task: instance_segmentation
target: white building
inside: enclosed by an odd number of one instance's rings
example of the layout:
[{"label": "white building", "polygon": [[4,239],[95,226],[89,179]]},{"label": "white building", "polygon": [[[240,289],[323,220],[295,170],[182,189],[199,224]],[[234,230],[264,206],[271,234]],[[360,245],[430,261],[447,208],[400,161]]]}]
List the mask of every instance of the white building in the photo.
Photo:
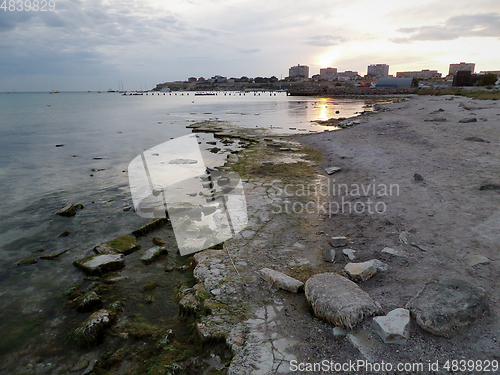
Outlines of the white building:
[{"label": "white building", "polygon": [[387,78],[389,75],[389,65],[385,64],[372,64],[368,66],[367,71],[367,75],[373,76],[377,78]]},{"label": "white building", "polygon": [[308,79],[309,77],[309,67],[307,66],[298,64],[297,66],[293,66],[289,68],[289,78],[303,78]]},{"label": "white building", "polygon": [[449,76],[454,76],[459,71],[469,71],[474,74],[475,67],[475,63],[468,63],[462,62],[458,64],[450,64],[449,69]]}]

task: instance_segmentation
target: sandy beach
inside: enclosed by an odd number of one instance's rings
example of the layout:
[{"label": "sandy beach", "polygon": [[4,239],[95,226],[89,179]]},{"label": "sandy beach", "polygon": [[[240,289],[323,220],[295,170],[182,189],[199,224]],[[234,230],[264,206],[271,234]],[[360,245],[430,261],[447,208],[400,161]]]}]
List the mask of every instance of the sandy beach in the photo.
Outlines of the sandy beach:
[{"label": "sandy beach", "polygon": [[[359,123],[344,129],[290,138],[285,137],[268,139],[268,146],[246,154],[245,167],[238,170],[249,180],[244,184],[251,225],[237,237],[225,243],[232,259],[223,251],[208,251],[196,255],[198,265],[194,273],[200,283],[222,307],[201,320],[198,326],[202,335],[224,337],[236,353],[228,373],[244,374],[292,373],[300,369],[299,364],[318,363],[325,360],[341,363],[362,360],[378,363],[422,364],[427,372],[444,373],[447,361],[460,360],[499,361],[497,341],[500,333],[498,280],[499,206],[500,108],[496,101],[483,101],[451,96],[413,96],[410,100],[381,106],[378,111],[355,118]],[[421,328],[412,312],[408,338],[405,344],[385,344],[375,332],[373,319],[368,317],[351,330],[334,336],[334,325],[316,317],[304,295],[291,293],[272,286],[262,277],[261,268],[271,268],[305,282],[313,275],[330,271],[347,276],[343,270],[349,261],[342,248],[355,249],[355,263],[377,259],[386,264],[387,269],[364,281],[357,281],[358,286],[382,307],[381,316],[397,308],[404,308],[423,288],[431,278],[451,279],[484,289],[489,310],[480,316],[463,317],[469,326],[442,336]],[[314,197],[304,187],[312,183],[330,187],[329,193],[320,195],[321,202],[335,211],[318,209],[305,205]],[[348,245],[336,249],[335,263],[324,262],[325,249],[331,249],[330,237],[347,236]],[[224,282],[217,284],[209,274],[217,264],[225,264]],[[327,167],[340,167],[340,171],[329,176],[324,172]],[[236,305],[245,312],[245,321],[236,315]],[[344,184],[351,190],[332,193]],[[381,250],[387,248],[394,250],[392,254]],[[356,193],[355,186],[366,193]],[[358,373],[371,373],[358,368]]]}]

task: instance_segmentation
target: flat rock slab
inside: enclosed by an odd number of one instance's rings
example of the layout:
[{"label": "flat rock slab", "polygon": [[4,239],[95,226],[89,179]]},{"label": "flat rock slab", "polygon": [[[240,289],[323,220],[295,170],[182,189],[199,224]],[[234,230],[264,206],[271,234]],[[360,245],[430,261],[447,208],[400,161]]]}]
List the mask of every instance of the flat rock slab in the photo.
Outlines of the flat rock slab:
[{"label": "flat rock slab", "polygon": [[75,260],[73,263],[74,265],[85,273],[89,275],[100,275],[107,272],[118,270],[125,267],[125,260],[123,254],[99,254],[79,260]]},{"label": "flat rock slab", "polygon": [[140,258],[141,262],[145,264],[145,265],[149,265],[153,263],[162,255],[167,253],[167,249],[164,247],[159,246],[155,246],[144,251],[141,256]]},{"label": "flat rock slab", "polygon": [[489,308],[485,290],[463,280],[445,277],[438,277],[432,279],[426,283],[423,289],[411,300],[407,303],[406,308],[410,310],[411,314],[415,319],[418,325],[427,331],[436,335],[445,336],[449,336],[455,331],[468,326],[489,313]]},{"label": "flat rock slab", "polygon": [[137,241],[135,237],[130,235],[124,235],[113,240],[97,246],[94,249],[95,252],[99,254],[111,254],[115,253],[127,255],[139,249],[141,246]]},{"label": "flat rock slab", "polygon": [[265,279],[274,286],[287,291],[295,293],[302,291],[304,287],[304,283],[289,276],[283,273],[268,268],[264,268],[260,270],[260,272],[264,279]]},{"label": "flat rock slab", "polygon": [[405,344],[407,339],[409,338],[410,314],[407,309],[400,308],[390,311],[386,316],[373,317],[374,326],[375,330],[385,343]]},{"label": "flat rock slab", "polygon": [[348,276],[352,279],[356,281],[364,281],[372,277],[378,270],[383,272],[387,270],[387,264],[377,259],[373,259],[365,262],[357,263],[349,262],[344,268],[344,270]]},{"label": "flat rock slab", "polygon": [[491,261],[488,258],[480,254],[476,254],[472,255],[469,255],[467,258],[469,267],[473,267],[480,264],[487,264]]},{"label": "flat rock slab", "polygon": [[335,247],[339,247],[346,246],[348,242],[348,240],[346,237],[340,236],[342,237],[331,237],[331,239],[330,241],[332,246]]},{"label": "flat rock slab", "polygon": [[330,168],[325,168],[325,172],[329,175],[333,174],[342,170],[341,169],[340,167],[328,167]]},{"label": "flat rock slab", "polygon": [[380,305],[372,300],[368,294],[361,289],[358,285],[344,277],[334,273],[322,273],[314,276],[307,280],[305,287],[305,295],[313,310],[316,316],[334,324],[334,325],[352,329],[367,317],[381,313],[381,309]]}]

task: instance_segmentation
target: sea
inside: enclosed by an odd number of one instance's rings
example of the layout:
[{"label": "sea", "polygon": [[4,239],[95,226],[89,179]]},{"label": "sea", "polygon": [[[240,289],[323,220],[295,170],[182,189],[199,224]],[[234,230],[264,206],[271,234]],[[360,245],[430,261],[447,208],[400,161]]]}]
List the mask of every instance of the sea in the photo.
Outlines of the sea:
[{"label": "sea", "polygon": [[[319,132],[330,129],[311,121],[342,117],[351,117],[365,110],[366,102],[362,100],[288,96],[282,92],[262,92],[256,93],[220,92],[215,95],[196,95],[192,92],[158,93],[145,93],[141,95],[123,95],[119,93],[75,92],[56,93],[0,93],[0,328],[3,332],[14,329],[21,316],[41,316],[48,321],[57,320],[61,310],[61,296],[68,287],[81,281],[84,275],[73,266],[72,261],[90,255],[94,246],[128,233],[151,220],[142,218],[129,209],[132,203],[127,172],[128,164],[140,153],[161,143],[191,133],[187,125],[206,120],[226,121],[238,127],[267,129],[270,134],[280,135]],[[19,349],[31,334],[0,340],[0,355],[15,344]],[[73,218],[59,216],[54,213],[66,204],[81,204],[85,207]],[[36,264],[16,265],[22,259],[61,252],[69,250],[55,260],[39,260]],[[208,166],[222,165],[225,156],[206,153]],[[201,140],[220,143],[210,134],[204,134]],[[35,330],[33,334],[42,334]]]}]

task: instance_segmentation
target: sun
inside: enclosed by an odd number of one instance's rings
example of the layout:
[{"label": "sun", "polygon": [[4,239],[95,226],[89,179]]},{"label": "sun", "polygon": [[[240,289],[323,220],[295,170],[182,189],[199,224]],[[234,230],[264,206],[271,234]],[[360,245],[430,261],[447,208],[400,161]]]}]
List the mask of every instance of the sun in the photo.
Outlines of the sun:
[{"label": "sun", "polygon": [[317,56],[316,60],[320,67],[324,68],[329,67],[333,67],[335,61],[337,61],[338,56],[338,52],[332,49],[331,49],[321,55]]}]

